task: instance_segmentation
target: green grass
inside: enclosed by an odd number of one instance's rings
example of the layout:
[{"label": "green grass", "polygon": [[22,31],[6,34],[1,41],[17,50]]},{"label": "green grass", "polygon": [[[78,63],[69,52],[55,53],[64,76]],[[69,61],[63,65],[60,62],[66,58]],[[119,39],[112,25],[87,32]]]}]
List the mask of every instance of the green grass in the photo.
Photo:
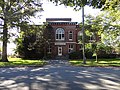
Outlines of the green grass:
[{"label": "green grass", "polygon": [[0,62],[0,67],[6,67],[9,66],[7,67],[11,66],[9,67],[14,66],[42,66],[46,63],[44,61],[40,60],[24,60],[20,58],[8,58],[9,60],[9,62]]},{"label": "green grass", "polygon": [[105,67],[110,66],[120,66],[120,59],[98,59],[98,62],[95,61],[95,59],[87,59],[86,62],[86,64],[82,64],[83,60],[71,60],[69,61],[72,65],[77,66],[107,66]]}]

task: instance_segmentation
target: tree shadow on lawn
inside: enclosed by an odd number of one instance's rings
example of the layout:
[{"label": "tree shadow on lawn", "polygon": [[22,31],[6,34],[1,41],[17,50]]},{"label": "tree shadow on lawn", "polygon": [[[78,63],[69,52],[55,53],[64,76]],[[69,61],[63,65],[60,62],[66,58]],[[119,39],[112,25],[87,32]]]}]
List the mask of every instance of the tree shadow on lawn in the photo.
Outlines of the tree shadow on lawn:
[{"label": "tree shadow on lawn", "polygon": [[61,66],[57,65],[53,66],[48,65],[48,66],[36,68],[34,67],[12,68],[0,68],[0,89],[5,90],[75,90],[92,89],[98,89],[96,90],[107,89],[118,90],[120,86],[120,68],[109,68],[91,67],[81,67],[65,66]]}]

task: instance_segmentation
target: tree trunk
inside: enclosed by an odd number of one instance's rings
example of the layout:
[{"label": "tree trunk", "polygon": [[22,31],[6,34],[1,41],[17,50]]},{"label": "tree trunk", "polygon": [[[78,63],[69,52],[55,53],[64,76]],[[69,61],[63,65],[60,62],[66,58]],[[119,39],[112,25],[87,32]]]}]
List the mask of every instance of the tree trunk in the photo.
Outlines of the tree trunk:
[{"label": "tree trunk", "polygon": [[96,61],[98,64],[98,55],[96,50]]},{"label": "tree trunk", "polygon": [[8,38],[7,37],[8,31],[6,22],[4,22],[3,31],[3,40],[2,53],[2,62],[8,62],[7,55],[7,44]]},{"label": "tree trunk", "polygon": [[83,47],[83,64],[87,64],[86,63],[85,50],[85,37],[84,24],[84,5],[82,8],[82,29],[83,37],[82,35]]},{"label": "tree trunk", "polygon": [[44,47],[44,57],[42,58],[46,59],[47,58],[46,51],[46,44]]}]

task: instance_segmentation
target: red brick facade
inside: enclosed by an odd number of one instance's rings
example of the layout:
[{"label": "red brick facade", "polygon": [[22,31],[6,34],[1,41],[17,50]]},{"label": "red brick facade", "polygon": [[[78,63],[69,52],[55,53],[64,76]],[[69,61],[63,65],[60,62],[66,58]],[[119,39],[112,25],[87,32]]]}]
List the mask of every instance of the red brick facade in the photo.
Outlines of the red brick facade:
[{"label": "red brick facade", "polygon": [[48,52],[53,56],[51,57],[62,56],[66,56],[71,52],[77,51],[79,50],[79,46],[77,38],[78,36],[78,32],[80,31],[78,26],[77,23],[78,22],[71,22],[71,18],[47,18],[46,21],[52,28],[52,30],[53,30],[51,34],[53,35],[52,39],[50,43],[50,48],[48,48]]}]

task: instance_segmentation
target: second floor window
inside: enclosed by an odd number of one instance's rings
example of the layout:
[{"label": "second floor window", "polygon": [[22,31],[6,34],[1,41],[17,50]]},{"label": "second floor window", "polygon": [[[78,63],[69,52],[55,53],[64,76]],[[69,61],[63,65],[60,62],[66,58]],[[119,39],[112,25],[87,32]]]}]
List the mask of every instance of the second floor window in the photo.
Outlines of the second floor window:
[{"label": "second floor window", "polygon": [[64,29],[60,28],[59,27],[56,31],[56,40],[64,40],[65,38],[64,36],[65,32],[64,34]]},{"label": "second floor window", "polygon": [[72,40],[73,38],[73,32],[71,30],[69,33],[69,40]]}]

